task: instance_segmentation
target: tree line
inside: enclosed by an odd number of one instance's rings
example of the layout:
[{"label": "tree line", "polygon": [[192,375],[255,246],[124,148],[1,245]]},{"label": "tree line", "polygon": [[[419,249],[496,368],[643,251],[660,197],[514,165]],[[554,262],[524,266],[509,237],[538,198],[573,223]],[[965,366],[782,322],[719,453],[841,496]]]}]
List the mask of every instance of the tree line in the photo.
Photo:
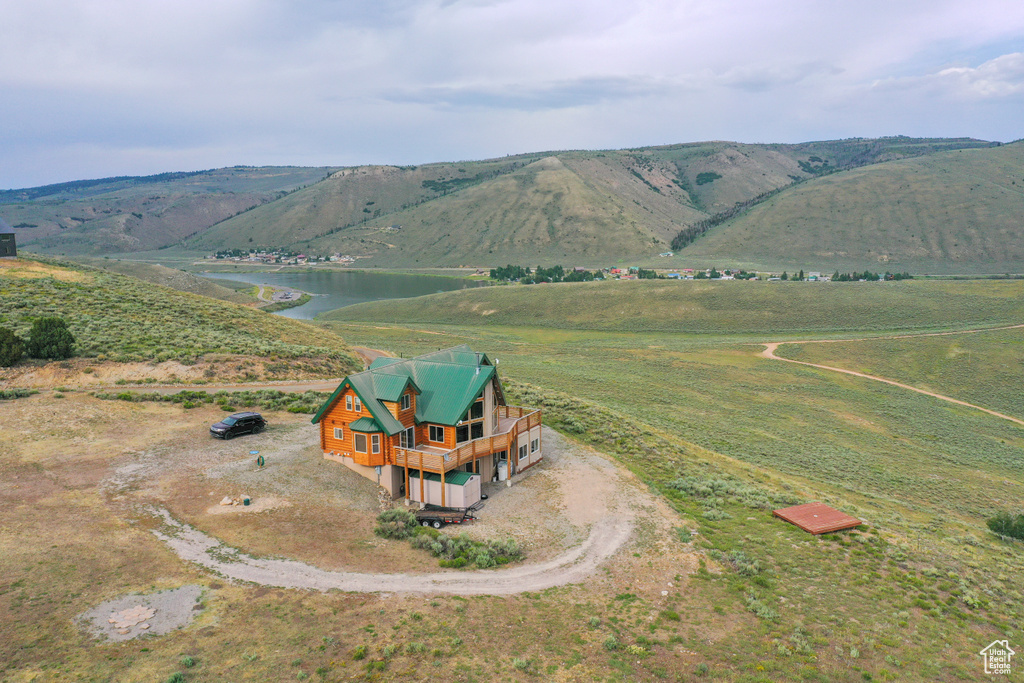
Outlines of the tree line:
[{"label": "tree line", "polygon": [[532,272],[529,267],[516,266],[511,264],[490,270],[490,278],[495,280],[512,282],[517,281],[526,284],[566,282],[580,282],[593,281],[597,279],[603,279],[603,275],[600,271],[572,270],[567,271],[560,265],[547,268],[539,266]]},{"label": "tree line", "polygon": [[854,282],[863,280],[868,281],[878,281],[882,280],[889,281],[897,281],[909,279],[913,279],[913,276],[907,272],[899,273],[892,273],[888,272],[882,273],[876,273],[866,270],[863,272],[843,273],[835,272],[832,277],[832,281],[837,282]]}]

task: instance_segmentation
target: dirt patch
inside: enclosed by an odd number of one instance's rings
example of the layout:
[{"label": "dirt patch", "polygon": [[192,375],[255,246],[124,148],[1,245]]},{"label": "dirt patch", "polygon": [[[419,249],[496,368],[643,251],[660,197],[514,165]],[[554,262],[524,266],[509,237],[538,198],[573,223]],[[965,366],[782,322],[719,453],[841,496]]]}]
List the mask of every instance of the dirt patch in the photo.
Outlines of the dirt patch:
[{"label": "dirt patch", "polygon": [[[445,533],[464,533],[479,538],[511,535],[527,547],[528,560],[519,566],[501,570],[410,573],[391,562],[394,553],[408,546],[377,539],[369,555],[391,571],[355,571],[351,563],[343,563],[344,570],[333,570],[294,560],[252,556],[249,544],[230,545],[194,526],[182,523],[163,507],[152,509],[161,525],[152,532],[182,558],[231,579],[275,587],[370,592],[480,594],[503,595],[542,590],[588,579],[598,567],[610,560],[637,530],[638,540],[655,553],[657,563],[647,554],[643,568],[624,559],[631,589],[664,597],[672,586],[664,581],[664,573],[689,574],[696,569],[697,557],[691,553],[679,554],[679,544],[673,537],[674,515],[626,471],[616,467],[605,457],[544,428],[545,461],[513,479],[513,486],[487,484],[490,497],[478,523],[445,529]],[[251,473],[245,465],[234,464],[208,469],[209,476],[245,478]],[[368,503],[361,512],[363,519],[372,520],[375,512]],[[357,475],[337,466],[340,477]],[[372,490],[372,483],[363,480],[362,487]],[[657,564],[660,571],[650,571]]]},{"label": "dirt patch", "polygon": [[60,281],[75,282],[89,282],[93,280],[93,276],[82,272],[49,265],[38,262],[19,259],[6,259],[0,259],[0,273],[3,277],[22,278],[42,278],[51,277]]},{"label": "dirt patch", "polygon": [[283,507],[289,507],[293,504],[287,500],[274,496],[265,496],[251,500],[249,505],[240,504],[238,505],[226,505],[219,503],[206,509],[206,513],[211,515],[230,514],[256,513]]},{"label": "dirt patch", "polygon": [[148,635],[154,636],[163,635],[186,625],[198,614],[203,588],[198,585],[186,585],[179,588],[150,594],[133,593],[102,603],[78,617],[77,621],[93,635],[113,641],[120,642]]}]

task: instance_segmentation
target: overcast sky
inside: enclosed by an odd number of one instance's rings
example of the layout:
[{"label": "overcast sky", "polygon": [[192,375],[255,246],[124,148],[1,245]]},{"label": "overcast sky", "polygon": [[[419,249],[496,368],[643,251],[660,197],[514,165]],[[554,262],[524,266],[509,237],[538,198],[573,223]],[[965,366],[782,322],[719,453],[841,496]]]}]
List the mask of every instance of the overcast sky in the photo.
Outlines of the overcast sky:
[{"label": "overcast sky", "polygon": [[1024,137],[1024,2],[1020,0],[669,0],[578,2],[563,0],[290,0],[4,0],[0,14],[0,189],[79,179],[244,165],[309,165],[406,164],[492,157],[539,150],[617,148],[715,139],[748,142],[786,142],[881,135],[968,136],[1004,142]]}]

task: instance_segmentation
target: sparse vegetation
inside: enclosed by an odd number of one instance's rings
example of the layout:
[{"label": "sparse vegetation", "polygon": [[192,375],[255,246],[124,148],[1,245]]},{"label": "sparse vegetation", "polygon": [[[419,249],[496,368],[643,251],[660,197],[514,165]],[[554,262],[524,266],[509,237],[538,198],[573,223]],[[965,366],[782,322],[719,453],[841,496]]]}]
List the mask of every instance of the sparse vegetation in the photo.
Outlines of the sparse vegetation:
[{"label": "sparse vegetation", "polygon": [[47,323],[38,344],[29,339],[26,350],[29,355],[67,353],[72,338],[76,355],[122,362],[175,360],[191,364],[208,354],[253,355],[299,367],[308,366],[325,375],[336,376],[360,365],[340,338],[308,325],[261,313],[241,306],[162,288],[117,274],[48,259],[35,269],[0,271],[0,314],[17,335],[28,335],[39,317],[63,319],[67,329],[61,333],[53,323]]},{"label": "sparse vegetation", "polygon": [[93,392],[93,396],[102,400],[114,400],[132,402],[163,402],[180,404],[187,409],[203,404],[215,404],[221,406],[225,412],[234,412],[240,408],[261,408],[265,410],[279,410],[295,413],[314,414],[330,393],[313,391],[299,392],[286,392],[268,389],[247,391],[226,391],[222,390],[212,393],[200,390],[184,390],[171,394],[163,394],[156,392],[143,393],[135,391],[107,392]]}]

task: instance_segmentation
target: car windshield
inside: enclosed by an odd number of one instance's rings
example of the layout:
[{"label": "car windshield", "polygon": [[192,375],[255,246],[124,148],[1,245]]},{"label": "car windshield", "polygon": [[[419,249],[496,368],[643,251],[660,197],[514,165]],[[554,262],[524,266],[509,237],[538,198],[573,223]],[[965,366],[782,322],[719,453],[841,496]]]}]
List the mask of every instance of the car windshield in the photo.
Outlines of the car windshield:
[{"label": "car windshield", "polygon": [[237,418],[231,417],[226,417],[222,422],[227,425],[229,426],[233,425],[237,422]]}]

